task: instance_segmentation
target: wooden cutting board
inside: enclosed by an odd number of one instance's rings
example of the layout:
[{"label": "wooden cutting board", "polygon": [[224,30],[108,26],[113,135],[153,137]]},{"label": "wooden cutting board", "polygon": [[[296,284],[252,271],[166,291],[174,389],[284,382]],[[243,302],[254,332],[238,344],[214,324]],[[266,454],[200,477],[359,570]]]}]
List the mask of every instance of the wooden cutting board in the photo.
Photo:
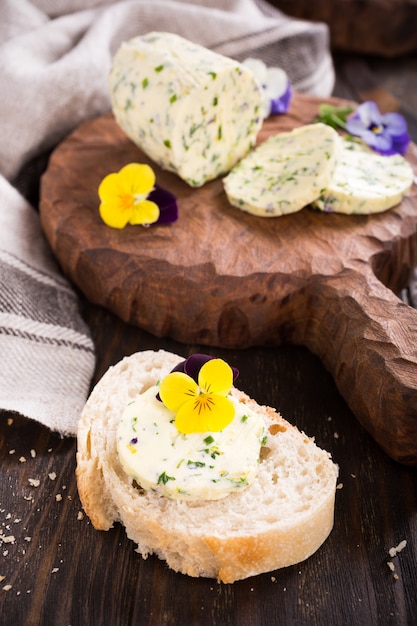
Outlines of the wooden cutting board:
[{"label": "wooden cutting board", "polygon": [[[110,113],[83,124],[55,149],[42,180],[40,211],[43,230],[64,271],[89,300],[109,309],[125,321],[135,324],[159,337],[169,336],[181,342],[235,348],[259,345],[302,344],[320,357],[354,414],[388,454],[402,463],[417,465],[417,312],[393,295],[406,285],[417,262],[417,188],[415,184],[400,206],[375,216],[350,216],[317,212],[307,208],[295,214],[276,218],[253,217],[229,205],[220,179],[194,190],[172,173],[161,171],[120,130]],[[131,226],[119,231],[107,227],[99,218],[97,189],[102,177],[132,161],[152,164],[159,184],[177,195],[180,217],[174,224],[149,227]],[[319,99],[295,94],[289,114],[268,119],[258,139],[311,122],[317,114]],[[417,148],[413,143],[406,155],[417,173]],[[295,394],[302,381],[293,381]]]}]

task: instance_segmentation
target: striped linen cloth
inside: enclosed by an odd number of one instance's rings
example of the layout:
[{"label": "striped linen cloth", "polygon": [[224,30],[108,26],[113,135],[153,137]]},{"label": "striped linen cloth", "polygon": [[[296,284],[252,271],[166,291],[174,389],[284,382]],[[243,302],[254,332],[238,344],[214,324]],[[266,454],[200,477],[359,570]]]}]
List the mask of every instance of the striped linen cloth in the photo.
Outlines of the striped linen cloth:
[{"label": "striped linen cloth", "polygon": [[4,411],[16,412],[35,420],[64,435],[75,435],[78,418],[87,396],[95,362],[93,342],[78,310],[78,301],[74,291],[58,270],[42,234],[37,213],[8,182],[0,177],[0,408]]}]

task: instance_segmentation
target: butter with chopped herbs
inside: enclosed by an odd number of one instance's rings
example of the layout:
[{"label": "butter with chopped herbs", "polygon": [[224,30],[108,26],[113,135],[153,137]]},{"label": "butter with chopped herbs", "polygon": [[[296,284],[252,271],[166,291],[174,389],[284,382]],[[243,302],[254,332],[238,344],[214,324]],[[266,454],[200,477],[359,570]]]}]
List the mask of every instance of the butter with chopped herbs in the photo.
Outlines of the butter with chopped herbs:
[{"label": "butter with chopped herbs", "polygon": [[191,186],[196,187],[227,172],[251,150],[262,124],[263,95],[261,86],[249,70],[236,61],[218,54],[172,33],[152,32],[123,43],[114,57],[110,75],[110,90],[112,109],[116,120],[127,136],[155,162],[164,169],[174,172]]}]

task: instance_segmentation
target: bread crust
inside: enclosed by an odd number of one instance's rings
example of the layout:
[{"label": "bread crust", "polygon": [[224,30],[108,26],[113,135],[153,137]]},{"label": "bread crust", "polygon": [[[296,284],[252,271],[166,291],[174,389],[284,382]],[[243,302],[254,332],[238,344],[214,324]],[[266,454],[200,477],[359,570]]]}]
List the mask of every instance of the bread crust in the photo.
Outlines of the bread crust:
[{"label": "bread crust", "polygon": [[227,583],[298,563],[313,554],[325,540],[333,527],[335,494],[338,469],[327,452],[317,447],[314,441],[288,423],[272,408],[259,405],[242,392],[234,388],[232,392],[238,399],[263,415],[270,434],[257,477],[252,485],[219,501],[191,502],[166,498],[151,491],[145,492],[124,473],[117,456],[115,433],[125,407],[133,398],[166,375],[183,357],[162,350],[140,352],[127,357],[109,369],[93,390],[79,419],[76,473],[80,498],[84,509],[96,529],[109,530],[117,521],[125,525],[127,536],[137,544],[137,551],[145,558],[153,552],[174,570],[192,576],[206,576]]}]

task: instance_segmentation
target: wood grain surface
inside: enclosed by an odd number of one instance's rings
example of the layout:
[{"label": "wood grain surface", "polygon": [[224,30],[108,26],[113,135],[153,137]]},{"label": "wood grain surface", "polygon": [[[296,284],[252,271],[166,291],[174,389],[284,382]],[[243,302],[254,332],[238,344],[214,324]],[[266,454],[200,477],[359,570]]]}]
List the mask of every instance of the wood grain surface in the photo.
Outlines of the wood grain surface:
[{"label": "wood grain surface", "polygon": [[[417,465],[417,313],[394,296],[406,285],[417,262],[417,188],[415,184],[400,205],[381,214],[369,216],[326,214],[306,209],[292,215],[269,219],[252,216],[230,206],[224,193],[221,180],[212,181],[196,191],[173,174],[160,170],[125,136],[109,114],[82,125],[55,150],[43,179],[40,210],[43,229],[64,271],[92,303],[103,305],[122,319],[160,337],[226,348],[244,348],[260,345],[302,344],[319,356],[355,415],[383,448],[397,461]],[[102,177],[131,161],[151,163],[156,172],[158,184],[177,194],[180,217],[175,224],[144,229],[130,226],[121,231],[108,228],[99,219],[97,189]],[[316,98],[296,94],[288,115],[267,119],[258,139],[313,121],[319,108]],[[417,171],[417,149],[413,143],[407,157]]]}]

